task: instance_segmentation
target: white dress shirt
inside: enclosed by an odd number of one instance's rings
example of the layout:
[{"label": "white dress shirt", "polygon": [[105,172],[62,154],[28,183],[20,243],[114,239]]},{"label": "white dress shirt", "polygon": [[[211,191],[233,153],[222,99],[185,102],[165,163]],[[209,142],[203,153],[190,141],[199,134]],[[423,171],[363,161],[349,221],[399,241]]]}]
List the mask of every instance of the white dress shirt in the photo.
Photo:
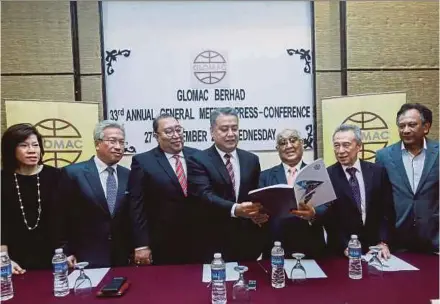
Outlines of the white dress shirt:
[{"label": "white dress shirt", "polygon": [[[94,156],[94,161],[97,168],[101,184],[106,198],[107,198],[107,179],[110,173],[106,170],[109,166],[106,164],[96,156]],[[116,187],[118,187],[117,167],[117,164],[115,164],[111,166],[114,170],[114,175],[116,182]]]},{"label": "white dress shirt", "polygon": [[407,150],[402,142],[401,146],[402,154],[402,159],[407,176],[413,192],[414,194],[416,191],[422,175],[426,155],[427,145],[424,137],[424,143],[422,151],[417,155],[413,155]]},{"label": "white dress shirt", "polygon": [[288,165],[284,163],[282,163],[285,173],[286,177],[286,181],[288,181],[291,173],[289,173],[289,170],[294,169],[296,169],[295,180],[297,176],[301,169],[302,163],[302,159],[298,164],[293,167],[291,167]]},{"label": "white dress shirt", "polygon": [[[356,177],[358,181],[360,190],[361,200],[361,210],[362,220],[365,225],[366,213],[366,202],[365,185],[359,159],[358,158],[352,167],[356,168]],[[345,170],[350,167],[342,165],[342,167],[348,181],[349,181],[350,177],[350,174]]]},{"label": "white dress shirt", "polygon": [[[176,160],[173,156],[177,154],[172,154],[165,152],[164,153],[170,164],[177,176],[176,165]],[[182,164],[185,175],[185,178],[187,175],[187,168],[186,161],[184,157],[182,150],[180,153],[178,153],[180,161]]]},{"label": "white dress shirt", "polygon": [[[237,151],[235,150],[230,153],[227,153],[222,151],[216,146],[215,147],[225,165],[227,160],[224,156],[227,154],[230,154],[231,156],[230,160],[233,168],[235,183],[235,195],[236,201],[238,200],[240,185],[240,166]],[[237,204],[236,202],[232,207],[231,210],[231,215],[232,217],[236,217],[235,215],[235,211]]]}]

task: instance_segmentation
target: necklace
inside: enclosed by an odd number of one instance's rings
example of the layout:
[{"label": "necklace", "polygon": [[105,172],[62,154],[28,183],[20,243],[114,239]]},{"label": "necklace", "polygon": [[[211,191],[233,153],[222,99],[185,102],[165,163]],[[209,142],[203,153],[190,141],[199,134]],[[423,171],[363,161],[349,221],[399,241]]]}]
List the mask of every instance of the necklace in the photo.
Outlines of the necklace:
[{"label": "necklace", "polygon": [[29,230],[33,230],[37,228],[41,217],[41,212],[42,210],[41,205],[40,186],[40,181],[38,172],[36,176],[37,178],[37,184],[38,204],[38,217],[35,226],[31,227],[29,226],[25,215],[24,208],[22,201],[22,199],[16,173],[14,173],[15,182],[18,195],[18,199],[20,204],[21,211],[23,218],[25,224],[28,229]]}]

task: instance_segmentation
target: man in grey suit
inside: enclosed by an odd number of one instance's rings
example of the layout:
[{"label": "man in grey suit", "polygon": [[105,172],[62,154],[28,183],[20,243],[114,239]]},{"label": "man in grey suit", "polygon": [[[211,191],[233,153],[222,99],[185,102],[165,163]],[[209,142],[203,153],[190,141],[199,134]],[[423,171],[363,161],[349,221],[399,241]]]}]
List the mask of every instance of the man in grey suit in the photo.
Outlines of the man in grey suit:
[{"label": "man in grey suit", "polygon": [[418,104],[404,104],[398,112],[396,120],[401,140],[394,144],[377,152],[375,161],[385,167],[393,187],[393,193],[396,215],[396,225],[395,248],[414,251],[430,252],[439,250],[439,143],[426,138],[432,124],[432,112],[425,106]]}]

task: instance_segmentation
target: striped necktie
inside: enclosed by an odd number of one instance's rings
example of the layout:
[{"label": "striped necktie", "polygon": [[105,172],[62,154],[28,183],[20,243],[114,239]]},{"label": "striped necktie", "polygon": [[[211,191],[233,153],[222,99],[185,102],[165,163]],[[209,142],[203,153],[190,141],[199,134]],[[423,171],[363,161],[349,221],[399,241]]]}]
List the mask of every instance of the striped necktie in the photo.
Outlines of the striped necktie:
[{"label": "striped necktie", "polygon": [[182,163],[180,160],[180,155],[176,155],[173,155],[173,157],[176,161],[175,165],[176,169],[176,174],[178,178],[180,184],[184,194],[184,196],[187,196],[187,181],[183,167]]},{"label": "striped necktie", "polygon": [[234,196],[235,194],[236,189],[235,180],[235,176],[232,163],[231,161],[231,157],[233,157],[229,154],[225,154],[224,157],[226,160],[226,168],[230,177],[233,186],[234,192]]}]

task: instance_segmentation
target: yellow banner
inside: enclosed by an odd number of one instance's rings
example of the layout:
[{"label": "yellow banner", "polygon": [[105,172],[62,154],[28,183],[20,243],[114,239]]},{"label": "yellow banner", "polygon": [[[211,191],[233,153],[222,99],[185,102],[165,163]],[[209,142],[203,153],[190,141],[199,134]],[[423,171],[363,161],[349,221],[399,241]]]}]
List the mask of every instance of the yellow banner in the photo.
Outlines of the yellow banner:
[{"label": "yellow banner", "polygon": [[385,93],[381,94],[375,94],[325,98],[322,100],[323,132],[324,160],[327,166],[333,164],[336,160],[334,156],[332,141],[332,136],[335,129],[342,124],[350,124],[359,126],[362,131],[362,135],[363,145],[359,154],[359,158],[365,160],[374,162],[376,151],[393,143],[399,140],[398,130],[396,124],[396,116],[397,112],[406,101],[406,93]]},{"label": "yellow banner", "polygon": [[99,118],[98,103],[70,102],[46,101],[24,100],[26,101],[9,100],[5,100],[6,115],[7,127],[19,123],[31,123],[36,127],[43,137],[45,153],[43,161],[48,165],[59,167],[86,160],[96,153],[93,138],[93,129]]}]

